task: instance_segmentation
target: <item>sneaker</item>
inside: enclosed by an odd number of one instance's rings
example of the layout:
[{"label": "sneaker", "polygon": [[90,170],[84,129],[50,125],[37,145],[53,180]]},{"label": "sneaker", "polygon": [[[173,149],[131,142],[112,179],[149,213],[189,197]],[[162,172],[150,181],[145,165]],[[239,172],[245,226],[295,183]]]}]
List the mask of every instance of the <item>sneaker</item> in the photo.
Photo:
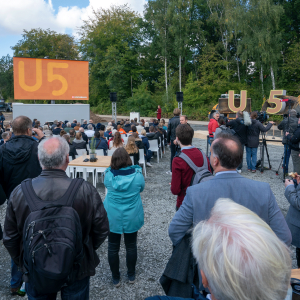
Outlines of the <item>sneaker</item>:
[{"label": "sneaker", "polygon": [[147,162],[146,165],[150,167],[152,167],[151,163]]},{"label": "sneaker", "polygon": [[251,172],[251,169],[248,169],[248,172]]},{"label": "sneaker", "polygon": [[120,285],[120,279],[113,279],[112,278],[114,287],[118,288]]},{"label": "sneaker", "polygon": [[239,169],[236,171],[240,174],[241,174],[241,170]]},{"label": "sneaker", "polygon": [[171,171],[167,171],[166,174],[171,175],[172,175],[172,172]]},{"label": "sneaker", "polygon": [[257,170],[252,170],[252,173],[255,173],[256,171]]},{"label": "sneaker", "polygon": [[17,288],[11,288],[11,295],[15,296],[19,296],[24,297],[26,294],[26,292],[20,290],[21,288],[21,286]]},{"label": "sneaker", "polygon": [[136,280],[135,277],[135,275],[131,276],[128,276],[129,282],[130,284],[134,284]]}]

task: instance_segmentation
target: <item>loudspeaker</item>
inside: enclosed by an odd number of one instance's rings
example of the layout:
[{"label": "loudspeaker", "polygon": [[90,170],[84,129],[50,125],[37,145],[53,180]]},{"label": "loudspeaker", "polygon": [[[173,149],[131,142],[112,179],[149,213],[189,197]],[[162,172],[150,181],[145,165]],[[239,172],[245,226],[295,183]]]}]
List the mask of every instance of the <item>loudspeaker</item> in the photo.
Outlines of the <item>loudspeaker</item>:
[{"label": "loudspeaker", "polygon": [[176,98],[177,102],[183,102],[183,92],[176,92]]},{"label": "loudspeaker", "polygon": [[116,92],[112,92],[111,94],[110,92],[110,101],[113,102],[117,102],[117,93]]}]

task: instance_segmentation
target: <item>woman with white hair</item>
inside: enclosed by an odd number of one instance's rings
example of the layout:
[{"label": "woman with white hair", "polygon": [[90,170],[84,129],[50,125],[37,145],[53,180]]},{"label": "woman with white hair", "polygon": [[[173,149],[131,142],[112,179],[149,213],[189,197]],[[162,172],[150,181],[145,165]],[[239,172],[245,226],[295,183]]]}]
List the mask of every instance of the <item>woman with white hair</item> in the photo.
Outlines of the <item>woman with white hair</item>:
[{"label": "woman with white hair", "polygon": [[[202,279],[203,286],[211,292],[210,299],[215,300],[285,300],[290,283],[291,265],[291,259],[289,250],[285,244],[281,241],[267,224],[253,212],[245,207],[236,203],[229,199],[219,199],[213,208],[209,219],[201,222],[194,228],[192,245],[194,257],[196,258]],[[162,297],[159,296],[147,298],[147,300],[170,299],[173,297]],[[174,298],[178,300],[182,298]]]}]

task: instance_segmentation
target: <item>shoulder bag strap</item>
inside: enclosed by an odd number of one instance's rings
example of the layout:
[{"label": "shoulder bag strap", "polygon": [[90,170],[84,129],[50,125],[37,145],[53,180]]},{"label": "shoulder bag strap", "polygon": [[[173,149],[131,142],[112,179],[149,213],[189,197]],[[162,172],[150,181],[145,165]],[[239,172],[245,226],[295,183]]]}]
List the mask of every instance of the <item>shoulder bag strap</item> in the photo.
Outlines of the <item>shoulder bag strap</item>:
[{"label": "shoulder bag strap", "polygon": [[182,151],[179,156],[179,157],[183,159],[196,174],[198,170],[199,168],[200,170],[200,168],[196,166],[192,160],[185,154]]},{"label": "shoulder bag strap", "polygon": [[31,212],[36,211],[40,209],[40,205],[39,205],[41,201],[40,200],[34,192],[32,185],[32,179],[27,179],[23,181],[22,180],[21,186],[25,199],[31,211]]}]

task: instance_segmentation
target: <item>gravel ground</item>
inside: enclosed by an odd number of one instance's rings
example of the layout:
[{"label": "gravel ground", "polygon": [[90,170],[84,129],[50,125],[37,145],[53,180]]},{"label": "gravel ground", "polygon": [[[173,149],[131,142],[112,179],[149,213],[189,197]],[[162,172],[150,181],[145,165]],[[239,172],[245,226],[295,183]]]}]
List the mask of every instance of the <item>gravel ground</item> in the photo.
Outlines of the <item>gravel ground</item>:
[{"label": "gravel ground", "polygon": [[[126,275],[126,266],[124,245],[121,246],[120,257],[121,287],[115,289],[112,284],[110,271],[107,258],[107,239],[97,251],[101,260],[96,272],[95,276],[91,278],[90,291],[90,299],[120,299],[141,300],[152,295],[163,295],[164,293],[158,281],[162,273],[171,254],[172,247],[168,234],[168,226],[175,213],[175,208],[176,196],[172,195],[170,191],[169,184],[172,176],[165,174],[169,167],[170,152],[168,149],[162,159],[157,164],[156,156],[151,162],[154,166],[151,168],[147,167],[147,176],[145,189],[141,195],[144,206],[145,216],[145,224],[138,234],[138,258],[136,272],[137,282],[133,285],[129,285]],[[282,181],[282,168],[277,177],[274,170],[267,170],[262,174],[259,172],[253,173],[248,173],[244,156],[243,176],[259,181],[268,182],[284,215],[286,215],[289,205],[284,196],[284,185]],[[0,284],[0,299],[18,299],[18,297],[12,297],[9,293],[10,271],[10,258],[1,241],[0,248]],[[283,145],[278,146],[272,145],[268,146],[272,168],[277,170],[283,153]],[[206,140],[194,139],[194,145],[206,150]],[[5,216],[6,204],[0,207],[0,221],[3,226]],[[104,185],[100,182],[97,187],[102,199],[104,199]],[[296,268],[295,251],[293,247],[291,247],[293,259],[293,268]],[[291,164],[289,169],[292,170]]]}]

